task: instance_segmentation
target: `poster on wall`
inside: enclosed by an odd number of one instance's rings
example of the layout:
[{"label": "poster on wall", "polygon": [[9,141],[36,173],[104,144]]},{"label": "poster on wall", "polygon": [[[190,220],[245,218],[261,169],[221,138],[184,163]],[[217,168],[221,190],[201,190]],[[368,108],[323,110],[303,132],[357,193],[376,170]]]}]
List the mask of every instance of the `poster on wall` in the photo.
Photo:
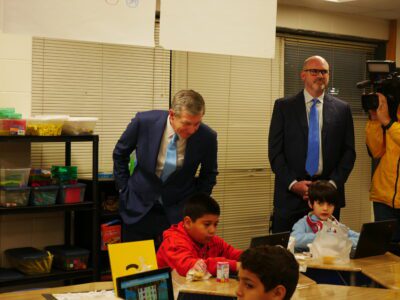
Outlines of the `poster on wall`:
[{"label": "poster on wall", "polygon": [[162,0],[160,12],[160,45],[167,49],[173,50],[188,51],[267,58],[273,58],[275,53],[275,41],[277,0],[197,0]]},{"label": "poster on wall", "polygon": [[24,34],[41,37],[111,43],[154,47],[154,31],[156,0],[33,0],[3,0],[3,31],[7,33]]}]

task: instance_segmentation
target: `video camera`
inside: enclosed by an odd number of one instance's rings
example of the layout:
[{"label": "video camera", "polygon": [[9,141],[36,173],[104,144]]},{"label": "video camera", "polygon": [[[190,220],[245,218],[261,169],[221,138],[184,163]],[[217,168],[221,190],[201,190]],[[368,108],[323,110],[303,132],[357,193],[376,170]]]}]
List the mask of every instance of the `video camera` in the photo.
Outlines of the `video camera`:
[{"label": "video camera", "polygon": [[[362,107],[365,112],[372,110],[377,110],[379,103],[377,92],[381,93],[386,96],[391,119],[397,120],[396,114],[397,112],[397,108],[400,102],[400,77],[399,70],[397,69],[394,61],[384,60],[367,60],[366,65],[370,80],[361,81],[356,84],[357,88],[361,88],[364,89],[364,94],[362,96]],[[365,90],[369,86],[371,93],[367,94]]]}]

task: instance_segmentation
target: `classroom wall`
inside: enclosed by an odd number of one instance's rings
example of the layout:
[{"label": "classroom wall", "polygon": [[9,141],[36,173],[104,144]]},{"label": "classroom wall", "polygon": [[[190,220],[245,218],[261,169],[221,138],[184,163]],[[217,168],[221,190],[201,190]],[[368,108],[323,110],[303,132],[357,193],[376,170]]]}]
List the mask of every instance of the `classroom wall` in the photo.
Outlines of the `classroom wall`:
[{"label": "classroom wall", "polygon": [[[31,76],[32,64],[31,60],[32,46],[32,38],[27,36],[2,33],[2,1],[0,0],[0,106],[13,106],[26,117],[30,115],[31,107]],[[389,30],[387,21],[370,18],[357,17],[353,15],[321,13],[307,9],[295,8],[287,6],[279,6],[277,16],[277,26],[295,29],[311,30],[332,33],[380,39],[387,39]],[[44,245],[62,243],[63,221],[62,214],[57,214],[28,215],[0,216],[0,253],[8,248],[32,245],[40,248]],[[397,59],[399,66],[400,50],[400,39],[398,34],[397,46]],[[0,255],[0,265],[4,264],[4,257]],[[29,156],[28,149],[24,154]],[[400,29],[398,24],[398,33]]]},{"label": "classroom wall", "polygon": [[[13,106],[25,116],[30,115],[31,107],[31,66],[32,38],[28,36],[2,33],[2,2],[0,1],[0,100],[1,106]],[[387,39],[389,34],[388,27],[388,21],[345,14],[330,14],[304,8],[279,5],[277,13],[277,26],[295,29],[310,30],[347,35],[379,39]],[[400,51],[400,46],[398,46],[396,51]]]},{"label": "classroom wall", "polygon": [[389,21],[380,19],[358,16],[351,14],[331,13],[293,6],[279,5],[277,13],[277,27],[281,27],[293,29],[299,29],[320,32],[335,34],[361,37],[375,39],[387,40],[389,36]]},{"label": "classroom wall", "polygon": [[2,29],[3,23],[3,10],[2,1],[0,0],[0,107],[15,107],[17,111],[23,114],[23,118],[30,115],[31,105],[31,71],[32,67],[31,63],[32,51],[32,38],[29,36],[10,34],[5,34]]}]

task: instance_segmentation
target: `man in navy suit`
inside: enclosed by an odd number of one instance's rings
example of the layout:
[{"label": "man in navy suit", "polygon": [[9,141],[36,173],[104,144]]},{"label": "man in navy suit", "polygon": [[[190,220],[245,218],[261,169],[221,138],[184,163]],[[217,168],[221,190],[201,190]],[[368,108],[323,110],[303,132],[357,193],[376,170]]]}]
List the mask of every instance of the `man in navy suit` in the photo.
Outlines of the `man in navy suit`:
[{"label": "man in navy suit", "polygon": [[[276,100],[271,121],[268,144],[270,165],[275,175],[274,208],[272,220],[272,232],[290,231],[295,222],[307,214],[309,210],[308,201],[308,187],[312,181],[320,179],[329,180],[338,191],[339,197],[338,205],[334,213],[335,217],[339,220],[340,208],[345,206],[345,198],[344,185],[353,168],[356,156],[355,152],[353,120],[349,104],[326,93],[326,89],[329,81],[329,66],[325,59],[319,56],[312,56],[305,60],[301,74],[301,78],[304,83],[304,90],[294,96]],[[315,136],[318,142],[318,147],[310,146],[310,140],[315,138],[310,137],[309,125],[312,109],[315,113],[312,118],[317,132]],[[307,171],[306,163],[316,165],[313,172]],[[311,147],[316,148],[314,155],[309,154]]]},{"label": "man in navy suit", "polygon": [[[210,194],[216,182],[217,170],[217,133],[201,122],[205,111],[205,105],[202,95],[192,90],[181,90],[174,97],[169,111],[156,110],[137,113],[117,143],[113,153],[115,182],[120,192],[120,214],[122,218],[122,241],[133,241],[153,239],[157,249],[162,240],[162,234],[164,230],[177,223],[183,218],[183,207],[185,199],[194,193],[203,192]],[[128,165],[130,154],[136,150],[136,165],[130,177]],[[196,172],[200,165],[200,170],[197,178]],[[174,159],[171,165],[171,154]]]}]

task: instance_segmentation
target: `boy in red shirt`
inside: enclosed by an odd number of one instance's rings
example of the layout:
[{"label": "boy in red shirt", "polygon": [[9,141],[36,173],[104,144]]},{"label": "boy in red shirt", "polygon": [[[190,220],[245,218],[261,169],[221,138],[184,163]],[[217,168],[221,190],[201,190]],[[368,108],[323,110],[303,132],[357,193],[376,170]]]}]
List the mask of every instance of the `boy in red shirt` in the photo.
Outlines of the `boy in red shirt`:
[{"label": "boy in red shirt", "polygon": [[219,205],[212,197],[205,194],[195,194],[187,200],[184,209],[184,218],[180,223],[173,225],[163,233],[163,241],[157,252],[157,262],[159,268],[168,266],[173,269],[176,269],[181,276],[186,276],[187,272],[193,268],[197,270],[207,271],[215,277],[217,262],[228,262],[230,272],[236,272],[238,268],[238,261],[242,251],[235,248],[228,244],[221,238],[215,235],[220,215],[220,209]]}]

